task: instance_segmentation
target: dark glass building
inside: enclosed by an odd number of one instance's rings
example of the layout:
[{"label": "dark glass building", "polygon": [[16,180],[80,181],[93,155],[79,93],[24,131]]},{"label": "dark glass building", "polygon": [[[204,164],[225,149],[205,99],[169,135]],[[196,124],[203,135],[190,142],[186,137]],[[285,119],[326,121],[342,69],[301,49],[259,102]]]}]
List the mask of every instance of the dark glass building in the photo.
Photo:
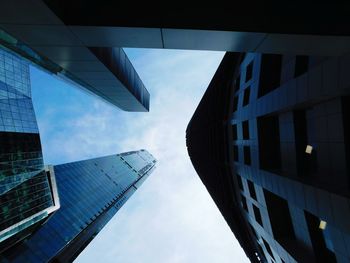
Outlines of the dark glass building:
[{"label": "dark glass building", "polygon": [[53,166],[56,177],[61,207],[52,217],[33,234],[20,243],[4,252],[0,257],[1,262],[64,262],[72,262],[117,212],[120,208],[140,186],[155,168],[156,161],[153,156],[145,150],[141,150],[81,161]]},{"label": "dark glass building", "polygon": [[59,202],[54,175],[52,169],[44,167],[43,163],[39,133],[33,108],[31,97],[29,70],[29,63],[11,52],[0,48],[0,253],[5,249],[19,241],[29,234],[51,214],[59,208]]},{"label": "dark glass building", "polygon": [[227,53],[221,63],[187,128],[187,144],[189,155],[196,170],[251,262],[350,262],[350,80],[350,56],[331,57],[249,53]]}]

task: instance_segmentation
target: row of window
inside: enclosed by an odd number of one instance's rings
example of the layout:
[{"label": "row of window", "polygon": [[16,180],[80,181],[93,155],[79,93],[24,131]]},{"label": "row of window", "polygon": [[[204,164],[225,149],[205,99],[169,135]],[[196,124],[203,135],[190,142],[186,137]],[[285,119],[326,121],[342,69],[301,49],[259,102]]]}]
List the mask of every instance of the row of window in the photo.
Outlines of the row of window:
[{"label": "row of window", "polygon": [[[249,140],[250,138],[249,125],[249,121],[247,120],[242,122],[242,136],[243,140]],[[238,138],[238,125],[236,124],[232,126],[232,132],[233,140],[237,140]]]},{"label": "row of window", "polygon": [[[282,163],[280,131],[280,123],[278,115],[269,115],[256,118],[258,141],[258,148],[259,168],[277,174],[281,174],[282,170]],[[305,148],[307,144],[307,128],[306,111],[304,110],[293,111],[293,121],[296,152],[296,156],[298,176],[303,177],[317,170],[316,163],[316,154],[310,155],[305,155]],[[251,150],[249,145],[239,146],[241,145],[234,145],[233,148],[234,161],[238,162],[240,161],[247,165],[251,165]],[[248,120],[241,122],[241,125],[237,124],[232,126],[232,133],[233,141],[238,140],[240,136],[242,140],[247,140],[251,139],[249,128],[249,121]],[[243,147],[243,160],[239,160],[239,147]],[[241,133],[238,132],[241,126]]]},{"label": "row of window", "polygon": [[[250,100],[250,86],[246,88],[245,89],[243,93],[243,102],[242,107],[243,107],[249,104]],[[233,105],[233,112],[237,111],[238,107],[238,101],[239,103],[238,95],[236,95],[234,96]]]},{"label": "row of window", "polygon": [[[246,165],[251,165],[251,153],[250,146],[244,145],[243,148],[243,162]],[[233,157],[235,162],[237,162],[242,161],[242,160],[239,160],[239,145],[233,145]]]},{"label": "row of window", "polygon": [[[259,98],[276,89],[281,85],[282,61],[282,55],[270,54],[262,54],[260,67],[258,97]],[[308,68],[309,60],[309,56],[296,56],[295,62],[294,73],[294,77],[297,77],[307,72]],[[245,84],[253,78],[253,73],[254,59],[246,66],[245,79]],[[243,107],[249,104],[250,96],[250,86],[244,89],[243,96]],[[241,87],[241,74],[238,75],[234,81],[235,94]],[[237,111],[238,105],[238,95],[235,95],[234,99],[233,108],[233,112]]]},{"label": "row of window", "polygon": [[[273,237],[287,252],[294,257],[296,257],[293,243],[298,242],[294,230],[293,220],[291,214],[287,200],[265,189],[262,189],[272,231]],[[328,229],[324,227],[321,227],[321,223],[326,226],[326,223],[316,216],[306,211],[304,211],[306,226],[302,229],[309,230],[305,234],[310,236],[313,248],[315,258],[317,262],[325,260],[325,262],[336,263],[336,258],[334,252],[333,244]],[[241,200],[243,209],[249,214],[249,211],[246,197],[245,197],[242,192],[249,193],[250,197],[257,201],[257,196],[254,183],[250,180],[242,178],[238,173],[236,176],[239,188],[241,191]],[[252,201],[251,205],[255,220],[258,224],[264,227],[260,210],[258,206]],[[276,260],[271,248],[267,241],[261,237],[262,241],[267,253],[273,260],[275,262]],[[253,234],[257,240],[260,239],[257,235],[253,226],[250,225]],[[245,189],[243,181],[247,181],[247,192]],[[282,262],[285,262],[281,259]]]},{"label": "row of window", "polygon": [[[251,203],[255,220],[260,226],[264,227],[260,210],[254,203]],[[257,200],[257,197],[254,184],[251,180],[246,180],[248,188],[248,191],[251,197],[255,200]],[[271,258],[275,261],[276,260],[271,248],[268,242],[262,237],[261,238],[263,244],[268,255]],[[241,193],[242,208],[248,213],[249,213],[248,208],[247,201],[246,197],[242,194]],[[239,175],[237,175],[237,179],[239,187],[242,192],[244,192],[243,182],[242,181],[242,177]],[[256,240],[260,239],[257,235],[255,230],[253,226],[249,224],[251,228],[251,230]],[[261,250],[263,254],[264,249],[260,243],[257,244],[261,247]],[[266,194],[266,190],[264,190],[264,194]],[[282,259],[280,260],[284,262]]]}]

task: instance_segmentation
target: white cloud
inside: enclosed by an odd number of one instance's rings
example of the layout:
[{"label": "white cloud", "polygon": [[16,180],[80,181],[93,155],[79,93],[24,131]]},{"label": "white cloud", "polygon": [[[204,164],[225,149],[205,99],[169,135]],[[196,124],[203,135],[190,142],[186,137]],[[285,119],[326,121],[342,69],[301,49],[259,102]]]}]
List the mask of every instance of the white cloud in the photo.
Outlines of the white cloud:
[{"label": "white cloud", "polygon": [[[185,129],[224,53],[156,50],[145,50],[141,51],[128,49],[127,51],[136,69],[151,95],[151,113],[131,113],[123,112],[94,98],[72,91],[74,100],[69,101],[71,109],[66,110],[64,104],[59,99],[48,102],[40,101],[38,107],[46,108],[44,103],[52,103],[51,109],[37,115],[44,145],[45,161],[53,163],[64,162],[144,148],[150,151],[158,160],[157,168],[154,172],[78,258],[77,262],[184,262],[249,262],[220,213],[195,172],[188,157],[185,142]],[[63,87],[68,90],[72,87]]]}]

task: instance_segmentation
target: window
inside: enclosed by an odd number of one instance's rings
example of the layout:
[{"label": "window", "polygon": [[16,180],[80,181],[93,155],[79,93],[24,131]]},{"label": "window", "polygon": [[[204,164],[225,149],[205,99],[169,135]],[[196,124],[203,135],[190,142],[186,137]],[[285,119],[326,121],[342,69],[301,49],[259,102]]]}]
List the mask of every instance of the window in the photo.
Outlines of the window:
[{"label": "window", "polygon": [[233,153],[234,157],[233,155],[234,161],[238,162],[238,147],[239,146],[235,145],[233,147]]},{"label": "window", "polygon": [[259,156],[260,168],[271,172],[279,174],[281,170],[281,161],[280,144],[280,140],[279,123],[278,116],[264,116],[257,119],[258,132],[259,150]]},{"label": "window", "polygon": [[271,249],[271,248],[267,242],[264,238],[262,238],[264,245],[269,255],[275,260],[273,253]]},{"label": "window", "polygon": [[253,226],[249,223],[249,228],[250,226],[251,231],[253,234],[256,240],[258,240],[259,239]]},{"label": "window", "polygon": [[237,125],[233,125],[232,128],[232,132],[233,140],[237,140]]},{"label": "window", "polygon": [[254,185],[254,183],[249,180],[247,180],[249,192],[251,197],[256,200],[257,200],[256,193]]},{"label": "window", "polygon": [[239,188],[241,191],[244,191],[242,179],[240,175],[236,174],[236,176]]},{"label": "window", "polygon": [[251,165],[251,156],[250,147],[248,146],[244,146],[243,151],[244,149],[244,163],[247,165]]},{"label": "window", "polygon": [[248,87],[244,90],[243,99],[243,106],[247,106],[245,105],[249,104],[250,94],[250,87]]},{"label": "window", "polygon": [[242,123],[243,135],[243,139],[246,140],[248,140],[250,138],[249,133],[249,122],[248,120],[243,122]]},{"label": "window", "polygon": [[309,61],[309,57],[307,56],[296,56],[295,65],[294,76],[295,78],[307,72],[308,68]]},{"label": "window", "polygon": [[247,202],[245,197],[241,194],[241,196],[242,206],[245,211],[248,212]]},{"label": "window", "polygon": [[234,96],[233,103],[233,112],[237,111],[238,105],[238,96]]},{"label": "window", "polygon": [[235,80],[235,91],[238,91],[240,88],[240,73]]},{"label": "window", "polygon": [[291,217],[287,201],[284,199],[265,189],[263,190],[266,203],[266,205],[270,220],[273,234],[274,238],[283,246],[288,250],[288,247],[286,247],[286,244],[290,244],[291,241],[295,240],[295,235]]},{"label": "window", "polygon": [[246,77],[245,82],[249,81],[252,77],[253,73],[253,62],[254,61],[250,62],[248,66],[246,68]]},{"label": "window", "polygon": [[256,222],[258,222],[262,227],[263,225],[261,216],[260,209],[258,207],[253,204],[253,209]]},{"label": "window", "polygon": [[317,171],[317,152],[313,150],[312,154],[306,154],[305,149],[308,143],[307,125],[306,114],[306,110],[297,110],[293,112],[294,133],[295,135],[296,158],[297,164],[297,173],[299,177],[305,177]]},{"label": "window", "polygon": [[306,211],[304,211],[305,217],[307,224],[314,252],[315,257],[317,262],[322,262],[337,263],[336,258],[334,252],[331,250],[333,246],[330,239],[324,237],[327,237],[326,233],[327,229],[327,228],[324,230],[319,227],[320,223],[320,219],[314,215]]},{"label": "window", "polygon": [[282,57],[281,55],[271,54],[263,54],[261,60],[260,72],[259,85],[258,97],[261,97],[279,87],[280,83],[282,64]]}]

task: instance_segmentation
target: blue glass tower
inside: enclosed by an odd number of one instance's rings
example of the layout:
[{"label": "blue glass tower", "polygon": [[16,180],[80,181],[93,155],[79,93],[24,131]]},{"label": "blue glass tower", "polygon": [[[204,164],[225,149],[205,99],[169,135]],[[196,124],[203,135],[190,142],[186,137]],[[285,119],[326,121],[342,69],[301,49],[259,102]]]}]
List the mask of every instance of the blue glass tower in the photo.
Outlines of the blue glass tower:
[{"label": "blue glass tower", "polygon": [[29,63],[25,60],[9,51],[0,48],[0,253],[4,250],[22,239],[33,231],[52,213],[59,208],[55,180],[53,174],[49,172],[50,168],[45,170],[43,163],[39,133],[33,108],[31,97],[29,70]]},{"label": "blue glass tower", "polygon": [[143,182],[155,167],[156,160],[145,150],[131,152],[83,161],[54,166],[44,166],[39,132],[32,103],[30,81],[29,62],[6,48],[0,48],[0,262],[46,262],[50,261],[63,262],[73,261],[88,244]]},{"label": "blue glass tower", "polygon": [[156,161],[153,156],[144,150],[140,150],[87,160],[53,166],[60,198],[61,208],[43,225],[37,231],[22,242],[9,249],[0,257],[0,261],[9,262],[69,262],[73,261],[115,214],[120,208],[145,180],[155,168]]}]

